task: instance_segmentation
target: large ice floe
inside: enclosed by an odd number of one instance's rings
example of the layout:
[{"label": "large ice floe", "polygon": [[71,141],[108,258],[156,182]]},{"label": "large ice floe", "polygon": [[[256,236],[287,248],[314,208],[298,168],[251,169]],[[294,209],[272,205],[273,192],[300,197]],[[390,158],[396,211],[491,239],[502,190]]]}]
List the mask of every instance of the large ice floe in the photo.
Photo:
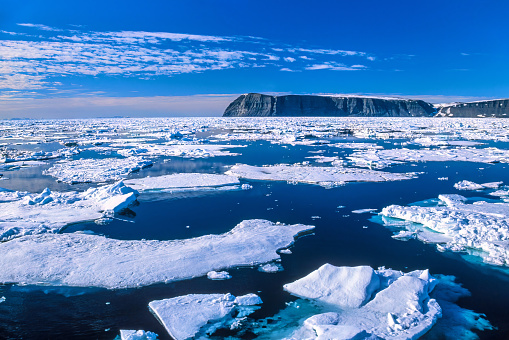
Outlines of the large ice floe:
[{"label": "large ice floe", "polygon": [[[375,270],[368,266],[350,267],[337,267],[329,264],[325,264],[305,277],[283,286],[285,290],[302,299],[292,302],[273,317],[254,323],[251,332],[257,334],[259,339],[416,339],[430,331],[440,318],[444,318],[439,331],[448,330],[450,334],[441,334],[441,338],[452,339],[462,338],[467,339],[477,338],[471,329],[492,329],[490,323],[479,314],[462,308],[453,303],[460,297],[468,295],[468,291],[455,284],[452,277],[438,276],[438,279],[429,274],[428,270],[418,270],[407,273],[383,268]],[[472,320],[459,321],[463,315],[472,316]]]},{"label": "large ice floe", "polygon": [[20,236],[44,233],[56,233],[69,224],[95,220],[126,208],[136,200],[137,192],[126,186],[121,181],[114,184],[89,189],[84,192],[53,192],[47,188],[39,194],[35,194],[24,192],[0,190],[0,242]]},{"label": "large ice floe", "polygon": [[372,168],[383,168],[395,164],[399,164],[403,162],[443,162],[456,161],[486,163],[496,163],[498,162],[509,163],[509,150],[504,150],[496,148],[482,148],[484,149],[468,148],[440,149],[412,149],[401,148],[397,149],[369,150],[356,151],[346,158],[351,162],[358,166],[364,166]]},{"label": "large ice floe", "polygon": [[[231,152],[226,149],[233,148],[244,147],[241,145],[231,145],[209,144],[181,143],[149,144],[113,144],[114,147],[124,147],[116,152],[126,157],[135,155],[148,156],[164,156],[190,158],[203,158],[225,156],[236,156],[240,154]],[[125,148],[126,146],[130,146],[130,148]]]},{"label": "large ice floe", "polygon": [[219,235],[208,235],[184,240],[162,241],[138,240],[129,241],[112,239],[101,236],[76,233],[70,234],[46,234],[17,238],[0,244],[0,253],[5,255],[0,257],[0,282],[7,283],[44,284],[89,287],[101,287],[114,289],[144,286],[156,283],[177,281],[205,275],[210,271],[242,266],[252,266],[273,261],[280,258],[277,251],[291,246],[297,236],[312,230],[313,226],[299,224],[289,225],[262,220],[245,220],[230,231]]},{"label": "large ice floe", "polygon": [[226,174],[252,180],[271,181],[284,181],[292,183],[302,183],[315,184],[327,187],[333,187],[343,185],[347,182],[379,182],[403,180],[414,178],[416,174],[408,173],[392,173],[380,171],[364,169],[342,167],[338,166],[332,167],[319,167],[296,165],[277,165],[261,167],[239,164],[232,167]]},{"label": "large ice floe", "polygon": [[50,175],[54,177],[59,181],[71,184],[79,183],[98,182],[104,182],[118,180],[124,178],[129,174],[152,165],[152,161],[140,157],[132,156],[133,157],[121,158],[89,159],[83,159],[71,161],[65,161],[55,164],[44,172],[46,175]]},{"label": "large ice floe", "polygon": [[235,328],[240,326],[245,317],[260,308],[256,305],[262,304],[262,300],[255,294],[250,294],[236,297],[228,293],[226,294],[192,294],[168,299],[153,301],[149,303],[149,308],[157,317],[172,337],[176,340],[181,340],[193,338],[199,338],[213,333],[220,328]]},{"label": "large ice floe", "polygon": [[173,192],[195,190],[210,190],[219,189],[238,188],[240,183],[237,177],[219,174],[193,173],[178,173],[175,174],[126,180],[124,182],[125,184],[142,193],[158,192],[163,191],[169,191]]},{"label": "large ice floe", "polygon": [[406,206],[392,205],[384,208],[381,212],[384,225],[396,227],[403,230],[393,237],[406,239],[414,237],[427,243],[436,243],[439,250],[447,250],[463,252],[478,256],[486,263],[503,266],[509,266],[509,203],[501,202],[494,203],[480,200],[468,203],[468,199],[460,195],[440,195],[435,206]]}]

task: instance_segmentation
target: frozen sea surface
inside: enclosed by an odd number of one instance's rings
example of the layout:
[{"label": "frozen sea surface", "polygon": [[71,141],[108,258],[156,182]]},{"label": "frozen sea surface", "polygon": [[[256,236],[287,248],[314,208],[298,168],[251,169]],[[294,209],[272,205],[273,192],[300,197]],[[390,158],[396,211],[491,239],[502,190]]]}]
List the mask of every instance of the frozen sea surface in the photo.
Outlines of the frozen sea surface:
[{"label": "frozen sea surface", "polygon": [[[509,137],[509,122],[502,119],[283,118],[243,119],[204,118],[162,119],[110,119],[31,121],[0,121],[0,229],[0,281],[0,338],[107,339],[122,337],[171,339],[162,318],[156,319],[147,307],[151,301],[167,301],[188,296],[232,295],[247,298],[253,292],[264,302],[252,309],[233,303],[232,313],[200,326],[196,337],[254,339],[293,338],[351,336],[374,333],[382,337],[413,337],[423,334],[422,339],[509,339],[507,247],[505,226],[509,196]],[[328,276],[321,290],[331,287],[330,295],[311,295],[301,289],[293,295],[291,287],[326,263],[332,268],[364,268],[357,273],[354,269]],[[295,242],[294,236],[312,228],[311,233]],[[398,273],[395,282],[386,281],[388,273]],[[401,278],[421,285],[397,283]],[[308,287],[322,287],[315,279]],[[368,319],[366,328],[357,320]],[[387,229],[379,225],[385,217]]]}]

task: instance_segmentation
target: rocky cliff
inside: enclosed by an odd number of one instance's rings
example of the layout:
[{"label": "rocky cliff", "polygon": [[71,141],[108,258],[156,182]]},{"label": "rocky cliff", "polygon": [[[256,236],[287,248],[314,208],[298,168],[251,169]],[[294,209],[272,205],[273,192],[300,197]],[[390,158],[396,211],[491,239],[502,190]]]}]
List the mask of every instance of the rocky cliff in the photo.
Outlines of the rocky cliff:
[{"label": "rocky cliff", "polygon": [[445,105],[437,105],[438,112],[435,116],[442,117],[470,117],[475,118],[482,117],[509,118],[509,99],[500,99],[496,100],[491,100],[474,102],[449,104]]},{"label": "rocky cliff", "polygon": [[435,109],[432,104],[419,100],[388,99],[365,97],[344,97],[301,95],[273,96],[253,93],[241,95],[228,106],[223,115],[225,117],[256,117],[279,116],[336,116],[343,117],[348,116],[371,117],[429,117],[435,115]]}]

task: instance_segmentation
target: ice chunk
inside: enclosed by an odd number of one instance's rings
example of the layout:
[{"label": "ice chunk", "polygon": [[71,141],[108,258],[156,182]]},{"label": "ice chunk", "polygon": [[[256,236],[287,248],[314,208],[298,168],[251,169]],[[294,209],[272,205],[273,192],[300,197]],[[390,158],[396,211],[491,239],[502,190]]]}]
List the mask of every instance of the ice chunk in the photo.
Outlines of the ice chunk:
[{"label": "ice chunk", "polygon": [[226,271],[222,271],[218,272],[214,271],[211,271],[207,273],[207,278],[211,279],[212,280],[223,280],[230,279],[231,277],[231,275]]},{"label": "ice chunk", "polygon": [[53,192],[46,188],[41,194],[32,194],[24,192],[7,192],[0,191],[0,242],[19,236],[59,231],[68,224],[90,221],[102,218],[105,213],[121,211],[136,200],[137,191],[125,186],[121,181],[113,184],[89,189],[84,192]]},{"label": "ice chunk", "polygon": [[[149,307],[155,314],[171,336],[177,340],[189,339],[197,335],[204,326],[209,325],[202,333],[210,334],[219,328],[230,327],[239,319],[253,312],[259,307],[254,306],[262,303],[261,299],[255,294],[250,294],[237,298],[229,293],[227,294],[193,294],[162,300],[153,301],[149,303]],[[241,310],[240,316],[234,317],[235,312]]]},{"label": "ice chunk", "polygon": [[336,267],[329,264],[325,264],[318,269],[307,276],[289,284],[284,285],[285,290],[296,296],[315,300],[332,304],[341,308],[357,308],[364,304],[380,286],[380,280],[372,268],[367,266],[351,267]]},{"label": "ice chunk", "polygon": [[6,300],[5,296],[1,296],[3,297],[0,297],[0,303],[7,301]]},{"label": "ice chunk", "polygon": [[55,164],[43,173],[53,176],[59,181],[71,184],[91,182],[104,182],[122,179],[132,172],[151,166],[152,162],[141,157],[134,156],[126,158],[85,159],[64,162]]},{"label": "ice chunk", "polygon": [[90,287],[119,288],[138,287],[163,282],[171,282],[205,275],[211,271],[243,266],[250,266],[273,261],[280,258],[276,250],[293,245],[295,237],[313,229],[313,226],[297,224],[293,225],[276,224],[266,220],[245,220],[230,231],[219,235],[208,235],[184,240],[166,241],[149,241],[141,240],[131,241],[110,239],[102,236],[82,234],[47,234],[23,237],[0,243],[0,269],[0,282],[35,284],[45,284]]},{"label": "ice chunk", "polygon": [[475,190],[494,189],[498,189],[499,187],[503,182],[494,182],[479,184],[470,181],[464,180],[454,184],[454,188],[458,189],[459,190]]},{"label": "ice chunk", "polygon": [[393,173],[371,170],[340,167],[323,167],[280,165],[268,166],[260,167],[240,164],[232,167],[226,174],[248,179],[259,180],[286,181],[292,183],[303,183],[316,184],[328,187],[332,187],[342,185],[346,182],[380,182],[410,179],[414,177],[414,174]]},{"label": "ice chunk", "polygon": [[[440,200],[438,206],[403,206],[393,205],[386,207],[382,210],[381,215],[392,219],[384,219],[385,225],[394,225],[392,218],[414,223],[412,224],[400,224],[396,226],[415,231],[418,239],[422,233],[426,235],[421,239],[433,243],[440,243],[440,250],[465,251],[482,258],[484,262],[496,265],[509,265],[509,203],[490,203],[483,201],[478,201],[472,204],[468,204],[463,196],[457,195],[439,195]],[[425,228],[415,229],[415,224],[419,224]],[[434,239],[433,234],[440,236]]]},{"label": "ice chunk", "polygon": [[158,336],[157,334],[149,331],[139,330],[120,330],[120,339],[123,340],[155,340],[159,337]]},{"label": "ice chunk", "polygon": [[262,272],[271,273],[275,273],[283,270],[283,268],[280,264],[272,263],[268,263],[259,267],[258,270]]},{"label": "ice chunk", "polygon": [[374,212],[378,209],[367,208],[365,209],[363,209],[353,210],[352,213],[359,214],[367,213],[372,212]]}]

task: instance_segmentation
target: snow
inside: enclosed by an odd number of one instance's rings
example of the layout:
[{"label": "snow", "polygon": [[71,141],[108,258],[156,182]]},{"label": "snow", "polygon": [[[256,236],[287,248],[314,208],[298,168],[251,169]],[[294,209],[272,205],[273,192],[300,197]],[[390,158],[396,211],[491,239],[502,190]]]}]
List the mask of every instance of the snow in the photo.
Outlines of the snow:
[{"label": "snow", "polygon": [[255,294],[249,294],[245,296],[236,297],[228,293],[226,294],[193,294],[167,299],[153,301],[149,303],[149,308],[157,317],[172,337],[177,340],[189,339],[195,337],[206,324],[207,328],[201,331],[205,334],[210,334],[219,328],[229,328],[235,325],[237,321],[248,315],[258,309],[256,305],[262,303],[261,299]]},{"label": "snow", "polygon": [[496,189],[504,182],[494,182],[479,184],[466,180],[464,180],[454,184],[454,188],[455,188],[459,190],[472,190],[476,191],[477,190],[492,189]]},{"label": "snow", "polygon": [[34,194],[23,192],[0,191],[0,241],[8,240],[19,236],[46,233],[55,233],[70,224],[96,220],[112,213],[118,212],[132,204],[136,199],[137,192],[120,182],[96,188],[90,188],[84,192],[53,192],[47,188],[39,194]]},{"label": "snow", "polygon": [[225,149],[244,147],[240,145],[202,144],[190,143],[181,143],[151,144],[138,144],[134,143],[128,144],[113,144],[113,146],[119,146],[121,147],[130,146],[131,148],[117,150],[118,154],[125,156],[139,155],[144,156],[164,156],[190,158],[203,158],[223,156],[238,156],[238,153],[233,153]]},{"label": "snow", "polygon": [[[392,205],[384,208],[380,214],[384,217],[384,223],[389,226],[395,226],[416,232],[417,239],[432,243],[438,243],[441,250],[467,252],[480,257],[485,263],[504,266],[509,266],[509,203],[478,201],[471,203],[464,197],[460,195],[440,195],[437,206],[426,207],[418,206],[406,206]],[[393,219],[403,220],[410,223],[394,223]]]},{"label": "snow", "polygon": [[77,183],[104,182],[112,181],[121,179],[133,172],[151,166],[152,162],[141,157],[134,156],[126,158],[83,159],[71,161],[65,161],[61,163],[57,163],[43,173],[55,177],[58,181],[73,184]]},{"label": "snow", "polygon": [[159,337],[158,336],[157,334],[149,331],[139,330],[120,330],[120,340],[155,340]]},{"label": "snow", "polygon": [[295,237],[313,229],[313,226],[298,224],[292,225],[278,224],[265,220],[245,220],[230,231],[219,235],[209,235],[183,240],[165,241],[135,240],[131,241],[110,239],[102,236],[82,234],[46,234],[21,237],[0,244],[0,253],[4,255],[0,259],[0,282],[6,283],[43,284],[89,287],[102,287],[112,289],[138,287],[163,282],[170,282],[203,276],[212,271],[243,266],[253,266],[279,259],[278,250],[289,247],[294,243]]},{"label": "snow", "polygon": [[372,170],[340,167],[319,167],[295,165],[277,165],[261,167],[239,164],[232,167],[226,174],[252,180],[271,181],[286,181],[292,183],[302,183],[315,184],[327,187],[333,187],[342,185],[348,182],[379,182],[411,179],[415,175],[408,173],[392,173]]},{"label": "snow", "polygon": [[178,173],[176,174],[125,180],[125,184],[142,193],[145,193],[153,191],[178,191],[197,190],[212,189],[220,187],[232,187],[240,184],[238,178],[232,176],[217,174],[195,173]]},{"label": "snow", "polygon": [[212,280],[226,280],[231,278],[231,275],[226,271],[222,271],[218,272],[214,271],[211,271],[207,273],[207,278],[211,279]]}]

